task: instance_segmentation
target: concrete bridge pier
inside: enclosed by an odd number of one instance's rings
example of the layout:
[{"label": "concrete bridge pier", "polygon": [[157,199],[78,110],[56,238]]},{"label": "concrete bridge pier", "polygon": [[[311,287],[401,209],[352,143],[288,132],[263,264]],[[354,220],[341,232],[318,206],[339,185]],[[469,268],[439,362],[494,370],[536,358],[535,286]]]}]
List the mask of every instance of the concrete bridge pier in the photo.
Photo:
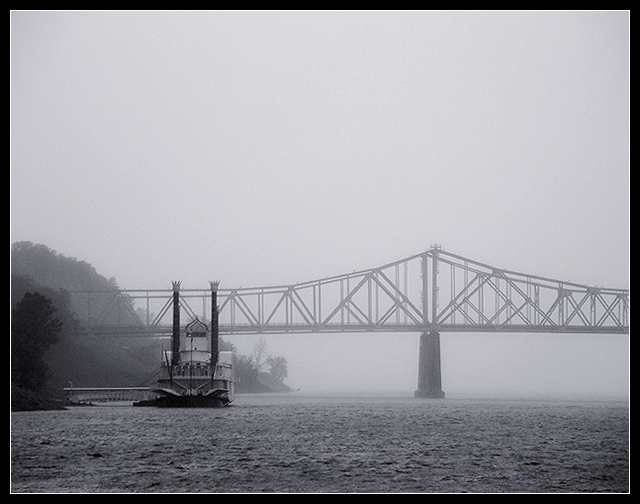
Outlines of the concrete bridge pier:
[{"label": "concrete bridge pier", "polygon": [[440,335],[436,330],[429,332],[423,332],[420,337],[418,371],[418,388],[413,395],[418,398],[444,398],[445,394],[442,390],[441,379],[440,350]]}]

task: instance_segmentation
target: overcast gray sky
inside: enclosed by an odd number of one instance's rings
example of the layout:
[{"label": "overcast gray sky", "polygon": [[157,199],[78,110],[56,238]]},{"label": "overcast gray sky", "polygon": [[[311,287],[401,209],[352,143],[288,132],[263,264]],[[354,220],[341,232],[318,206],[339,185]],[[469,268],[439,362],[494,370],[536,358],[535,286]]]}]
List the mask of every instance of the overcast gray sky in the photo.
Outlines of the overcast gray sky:
[{"label": "overcast gray sky", "polygon": [[[588,284],[622,288],[629,286],[629,12],[431,12],[427,11],[287,12],[15,12],[11,13],[11,241],[28,240],[90,263],[105,277],[115,276],[121,288],[169,287],[171,280],[182,279],[184,287],[204,287],[209,279],[219,279],[224,287],[293,283],[380,265],[441,244],[445,249],[499,267]],[[442,343],[453,364],[475,345],[466,334]],[[611,366],[628,352],[625,337],[592,340],[616,354],[602,366]],[[407,352],[414,352],[418,341],[407,335]],[[295,344],[271,342],[275,353]],[[626,375],[613,377],[617,388]]]}]

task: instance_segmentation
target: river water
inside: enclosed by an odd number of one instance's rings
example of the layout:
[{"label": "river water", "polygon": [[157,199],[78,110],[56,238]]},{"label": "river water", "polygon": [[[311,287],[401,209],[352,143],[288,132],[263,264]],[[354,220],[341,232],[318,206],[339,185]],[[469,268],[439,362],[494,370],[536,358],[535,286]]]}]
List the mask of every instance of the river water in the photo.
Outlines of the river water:
[{"label": "river water", "polygon": [[545,492],[556,493],[597,492],[629,493],[629,406],[627,401],[517,400],[455,399],[425,400],[402,397],[305,396],[300,393],[277,395],[238,395],[233,406],[222,409],[174,409],[136,408],[124,405],[74,407],[64,411],[12,412],[11,451],[11,492],[33,492],[391,492]]}]

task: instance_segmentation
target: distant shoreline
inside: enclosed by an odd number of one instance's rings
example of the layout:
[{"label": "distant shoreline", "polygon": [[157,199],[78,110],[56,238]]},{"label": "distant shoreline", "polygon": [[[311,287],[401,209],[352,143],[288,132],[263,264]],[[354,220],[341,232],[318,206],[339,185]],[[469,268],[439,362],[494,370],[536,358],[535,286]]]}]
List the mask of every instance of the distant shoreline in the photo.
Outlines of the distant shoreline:
[{"label": "distant shoreline", "polygon": [[66,400],[52,397],[48,395],[38,393],[21,388],[12,384],[11,389],[11,412],[24,411],[37,411],[60,410],[65,410],[67,405]]}]

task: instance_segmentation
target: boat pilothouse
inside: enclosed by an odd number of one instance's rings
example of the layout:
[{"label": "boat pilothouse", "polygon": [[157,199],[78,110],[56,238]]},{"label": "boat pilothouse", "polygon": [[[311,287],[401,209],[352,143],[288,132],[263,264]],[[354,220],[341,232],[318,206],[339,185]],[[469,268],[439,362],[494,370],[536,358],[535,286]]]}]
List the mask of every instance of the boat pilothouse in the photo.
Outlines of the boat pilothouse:
[{"label": "boat pilothouse", "polygon": [[162,406],[209,407],[226,406],[234,400],[232,352],[219,350],[217,292],[219,282],[211,282],[212,314],[210,326],[197,318],[186,325],[183,331],[180,325],[180,282],[173,282],[173,319],[172,348],[163,352],[160,376],[153,391],[158,395],[157,399],[144,403]]}]

